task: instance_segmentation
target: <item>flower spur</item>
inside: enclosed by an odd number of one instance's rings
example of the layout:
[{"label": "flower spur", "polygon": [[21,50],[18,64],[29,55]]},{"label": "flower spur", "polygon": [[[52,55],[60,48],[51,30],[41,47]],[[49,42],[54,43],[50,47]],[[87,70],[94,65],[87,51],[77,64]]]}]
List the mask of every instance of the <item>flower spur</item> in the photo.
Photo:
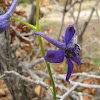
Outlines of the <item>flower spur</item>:
[{"label": "flower spur", "polygon": [[57,41],[49,37],[43,33],[39,32],[34,32],[33,34],[39,35],[41,36],[54,45],[59,48],[61,49],[59,50],[51,50],[47,51],[47,52],[44,57],[45,60],[51,63],[61,63],[64,59],[64,57],[66,57],[68,65],[68,69],[66,77],[66,80],[69,84],[70,83],[69,79],[73,70],[74,65],[73,65],[72,61],[73,61],[80,66],[80,65],[84,63],[80,61],[78,57],[80,56],[80,49],[79,45],[76,44],[76,36],[74,36],[75,32],[74,25],[69,25],[66,30],[65,35],[66,36],[62,36],[62,42]]},{"label": "flower spur", "polygon": [[15,9],[17,2],[17,0],[13,0],[11,7],[9,9],[5,14],[1,15],[0,16],[0,34],[5,31],[9,26],[10,28],[11,20],[10,22],[10,17],[13,13]]}]

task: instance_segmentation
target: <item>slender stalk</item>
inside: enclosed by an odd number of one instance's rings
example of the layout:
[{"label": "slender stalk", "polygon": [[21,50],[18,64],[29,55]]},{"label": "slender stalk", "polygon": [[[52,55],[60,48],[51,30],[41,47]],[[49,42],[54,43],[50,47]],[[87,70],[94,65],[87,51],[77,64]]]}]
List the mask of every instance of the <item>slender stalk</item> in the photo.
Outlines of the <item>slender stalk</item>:
[{"label": "slender stalk", "polygon": [[[51,80],[53,88],[53,90],[54,100],[56,100],[56,90],[54,81],[52,75],[50,67],[50,63],[49,63],[46,61],[45,60],[48,70]],[[36,31],[40,32],[38,31],[40,31],[39,26],[39,1],[41,0],[37,0],[37,4],[36,8],[37,6],[36,11]],[[42,41],[41,36],[38,35],[38,38],[42,52],[43,56],[45,55],[45,52]]]},{"label": "slender stalk", "polygon": [[23,21],[16,18],[11,18],[11,21],[15,20],[20,22],[34,29],[35,31],[36,29],[36,27],[30,24]]},{"label": "slender stalk", "polygon": [[[39,0],[37,0],[37,4],[36,8],[37,6],[36,11],[36,27],[30,24],[16,18],[11,18],[11,21],[15,20],[20,22],[30,27],[39,32],[40,32],[39,25]],[[45,60],[48,70],[51,80],[53,88],[53,90],[54,100],[56,100],[56,90],[54,81],[52,75],[50,67],[50,63],[46,61]],[[43,56],[45,56],[45,52],[42,41],[41,36],[38,35],[38,38],[40,45]]]},{"label": "slender stalk", "polygon": [[48,68],[48,70],[51,80],[53,88],[53,90],[54,100],[56,100],[56,90],[54,81],[52,75],[50,67],[50,63],[49,63],[46,61],[45,61]]},{"label": "slender stalk", "polygon": [[36,9],[36,25],[37,31],[40,31],[39,26],[39,0],[37,0]]}]

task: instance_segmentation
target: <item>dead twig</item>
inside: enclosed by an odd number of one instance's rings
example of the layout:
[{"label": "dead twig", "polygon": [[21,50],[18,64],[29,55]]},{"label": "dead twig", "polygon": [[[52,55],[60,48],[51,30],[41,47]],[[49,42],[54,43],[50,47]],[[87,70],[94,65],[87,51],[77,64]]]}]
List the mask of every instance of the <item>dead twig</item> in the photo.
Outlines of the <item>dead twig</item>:
[{"label": "dead twig", "polygon": [[59,41],[63,27],[64,23],[65,15],[75,4],[79,1],[76,0],[72,3],[68,9],[66,9],[68,2],[68,0],[66,0],[64,8],[63,13],[61,24],[60,29],[58,35],[58,41]]},{"label": "dead twig", "polygon": [[77,88],[78,84],[75,84],[71,89],[62,96],[60,100],[64,100],[71,92]]}]

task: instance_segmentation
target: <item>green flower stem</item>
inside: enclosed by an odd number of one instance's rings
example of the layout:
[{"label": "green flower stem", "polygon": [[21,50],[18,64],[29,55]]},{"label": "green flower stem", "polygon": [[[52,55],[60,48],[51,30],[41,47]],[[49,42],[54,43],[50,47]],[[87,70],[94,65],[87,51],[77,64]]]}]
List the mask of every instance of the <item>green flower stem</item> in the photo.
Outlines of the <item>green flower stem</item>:
[{"label": "green flower stem", "polygon": [[[32,28],[38,32],[40,32],[39,25],[39,0],[37,0],[37,4],[36,15],[36,27],[30,24],[16,18],[11,18],[11,21],[16,20],[14,21],[18,21]],[[51,80],[53,88],[53,90],[54,100],[56,100],[56,90],[54,81],[52,75],[50,67],[50,63],[46,61],[45,60],[48,70]],[[45,56],[45,52],[42,41],[41,36],[38,35],[38,38],[40,45],[43,56]]]},{"label": "green flower stem", "polygon": [[[56,90],[54,81],[52,75],[50,67],[50,63],[49,63],[46,61],[45,60],[48,70],[51,80],[53,88],[53,90],[54,100],[56,100]],[[39,1],[41,0],[37,0],[37,4],[36,8],[37,6],[36,13],[36,28],[37,30],[36,31],[40,32],[39,25]],[[38,38],[40,45],[43,56],[45,56],[45,52],[42,41],[41,36],[38,35]]]},{"label": "green flower stem", "polygon": [[39,26],[39,0],[37,0],[36,9],[36,25],[37,31],[40,31]]},{"label": "green flower stem", "polygon": [[52,75],[50,67],[50,63],[49,63],[46,61],[45,60],[48,70],[51,80],[53,88],[53,90],[54,100],[56,100],[56,90],[54,81]]},{"label": "green flower stem", "polygon": [[16,20],[14,21],[18,21],[34,29],[35,30],[37,30],[36,27],[30,24],[23,21],[16,18],[11,18],[11,21]]}]

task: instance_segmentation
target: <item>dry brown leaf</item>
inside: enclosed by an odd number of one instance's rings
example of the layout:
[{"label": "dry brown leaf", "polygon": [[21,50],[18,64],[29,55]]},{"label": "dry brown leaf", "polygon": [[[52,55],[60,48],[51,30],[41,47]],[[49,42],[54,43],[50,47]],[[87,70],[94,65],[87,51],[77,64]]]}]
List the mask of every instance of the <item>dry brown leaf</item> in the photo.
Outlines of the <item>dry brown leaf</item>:
[{"label": "dry brown leaf", "polygon": [[85,84],[91,84],[91,82],[95,81],[93,80],[95,79],[91,78],[83,82]]},{"label": "dry brown leaf", "polygon": [[[86,95],[84,95],[83,98],[83,100],[90,100],[90,97]],[[91,92],[91,90],[90,89],[86,89],[85,93],[90,94]]]},{"label": "dry brown leaf", "polygon": [[46,97],[46,94],[44,88],[42,88],[41,95],[42,98]]},{"label": "dry brown leaf", "polygon": [[35,88],[34,92],[35,91],[39,96],[40,90],[41,87],[36,85]]}]

